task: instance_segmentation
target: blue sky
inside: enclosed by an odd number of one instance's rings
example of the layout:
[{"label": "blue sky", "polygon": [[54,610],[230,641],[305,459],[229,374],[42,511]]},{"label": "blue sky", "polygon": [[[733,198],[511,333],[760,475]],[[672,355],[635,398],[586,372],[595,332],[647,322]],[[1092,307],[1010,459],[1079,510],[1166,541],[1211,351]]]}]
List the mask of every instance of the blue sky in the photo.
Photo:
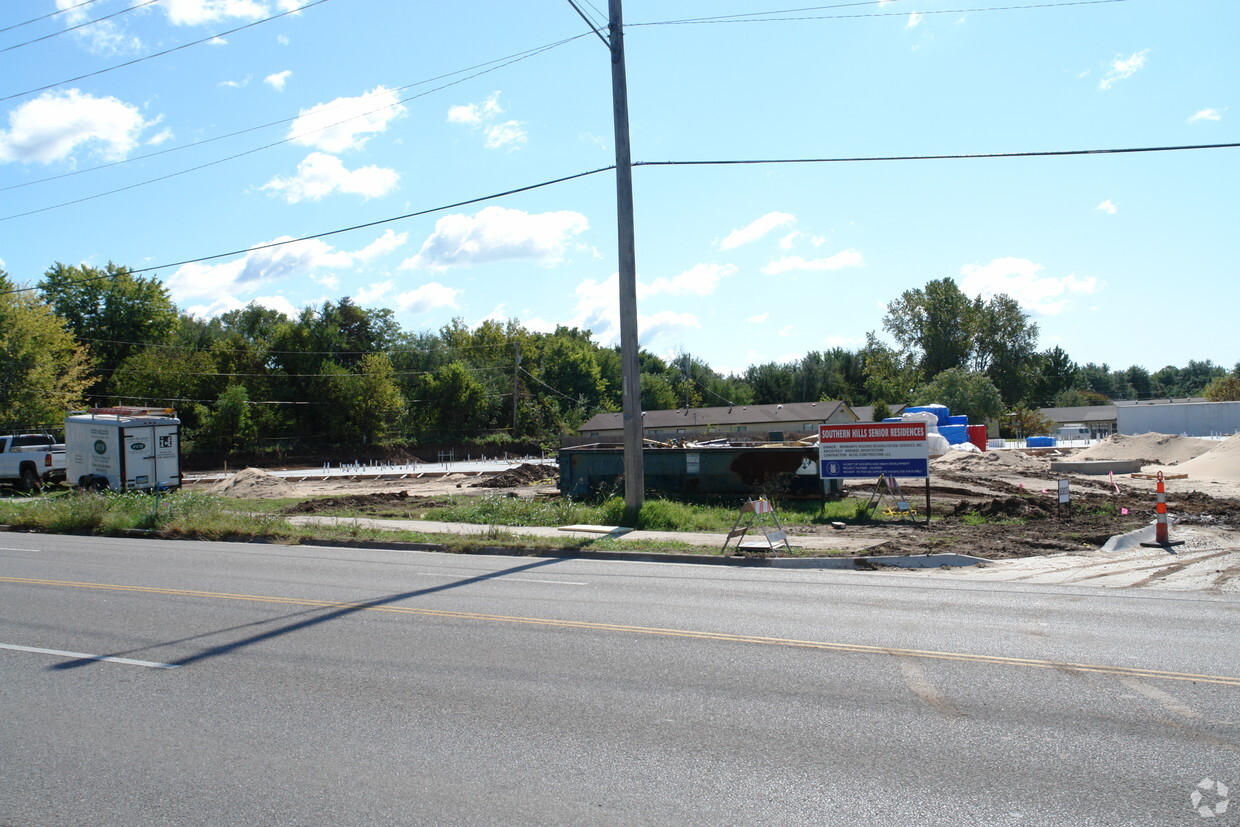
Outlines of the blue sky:
[{"label": "blue sky", "polygon": [[[5,0],[1,15],[0,76],[0,264],[20,283],[34,283],[53,261],[155,268],[180,308],[206,316],[254,302],[289,311],[348,295],[364,306],[391,308],[406,330],[435,330],[451,319],[517,318],[529,328],[588,327],[603,344],[616,342],[615,189],[611,172],[358,230],[189,265],[175,263],[389,219],[606,167],[614,161],[607,50],[566,0],[411,3],[343,0]],[[1240,148],[1070,157],[708,166],[643,166],[634,170],[641,345],[661,355],[689,352],[725,373],[834,346],[858,349],[900,292],[950,275],[971,295],[1007,292],[1041,327],[1041,347],[1062,346],[1077,360],[1150,368],[1208,358],[1229,366],[1240,360],[1236,331]],[[762,0],[627,0],[625,10],[633,159],[640,162],[977,154],[1213,144],[1239,141],[1240,5],[1230,0],[1120,0],[1048,7],[900,0],[809,6]],[[601,23],[605,1],[580,5]],[[754,13],[731,21],[669,22]]]}]

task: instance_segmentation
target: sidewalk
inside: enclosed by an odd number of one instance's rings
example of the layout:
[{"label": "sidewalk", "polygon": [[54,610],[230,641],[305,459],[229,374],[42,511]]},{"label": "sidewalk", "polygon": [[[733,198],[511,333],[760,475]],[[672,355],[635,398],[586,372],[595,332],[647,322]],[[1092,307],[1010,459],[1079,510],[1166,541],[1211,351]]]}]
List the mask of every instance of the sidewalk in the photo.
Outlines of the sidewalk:
[{"label": "sidewalk", "polygon": [[[589,539],[594,538],[621,538],[632,541],[677,542],[703,548],[722,549],[726,533],[669,532],[633,530],[608,534],[594,531],[568,530],[552,527],[522,527],[500,526],[493,527],[475,524],[399,519],[343,518],[316,516],[288,517],[290,523],[298,525],[356,525],[383,530],[465,535],[484,535],[492,528],[517,536]],[[886,540],[879,538],[852,538],[840,535],[790,536],[786,539],[791,548],[818,551],[840,551],[857,553],[882,544]],[[761,539],[761,532],[751,532],[745,539]]]}]

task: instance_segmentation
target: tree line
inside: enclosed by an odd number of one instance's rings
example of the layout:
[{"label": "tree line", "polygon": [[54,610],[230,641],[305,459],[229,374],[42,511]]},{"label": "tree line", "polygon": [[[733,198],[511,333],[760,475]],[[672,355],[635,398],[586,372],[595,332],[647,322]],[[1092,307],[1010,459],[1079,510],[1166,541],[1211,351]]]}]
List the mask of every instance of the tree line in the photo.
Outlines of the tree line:
[{"label": "tree line", "polygon": [[[458,318],[434,332],[403,330],[389,310],[360,308],[347,297],[306,308],[294,317],[254,304],[207,320],[179,311],[160,282],[111,263],[102,268],[55,263],[32,290],[23,290],[0,270],[1,431],[59,425],[67,410],[114,405],[174,407],[182,418],[186,451],[213,454],[474,440],[500,445],[508,441],[553,442],[599,412],[618,411],[622,405],[619,349],[596,344],[590,331],[561,326],[550,332],[529,331],[516,320],[484,322],[472,328]],[[949,278],[904,293],[888,305],[882,324],[893,345],[870,333],[864,348],[811,351],[797,361],[752,365],[739,374],[723,375],[700,358],[683,355],[666,359],[644,350],[639,354],[642,409],[842,400],[854,406],[874,405],[877,419],[893,404],[940,402],[978,421],[997,421],[1003,429],[1036,431],[1039,407],[1102,404],[1114,399],[1200,396],[1240,400],[1240,363],[1230,372],[1208,360],[1157,370],[1076,363],[1060,348],[1037,350],[1038,328],[1011,297],[969,298]]]}]

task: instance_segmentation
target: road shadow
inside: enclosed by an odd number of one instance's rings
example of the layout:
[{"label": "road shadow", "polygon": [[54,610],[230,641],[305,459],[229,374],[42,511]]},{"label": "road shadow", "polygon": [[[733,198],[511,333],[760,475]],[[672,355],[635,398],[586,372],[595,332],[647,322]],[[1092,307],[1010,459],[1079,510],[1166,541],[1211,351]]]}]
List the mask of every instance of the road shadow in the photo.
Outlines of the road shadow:
[{"label": "road shadow", "polygon": [[[87,658],[77,658],[49,666],[49,670],[67,670],[101,662],[100,657],[129,657],[142,652],[254,627],[282,623],[280,627],[253,634],[235,641],[207,648],[195,654],[165,662],[170,666],[183,666],[228,654],[255,644],[339,619],[357,613],[403,601],[442,592],[555,564],[563,561],[552,558],[529,563],[436,586],[381,597],[365,602],[344,604],[336,607],[313,608],[273,618],[125,651]],[[305,618],[291,623],[286,621],[299,617]]]}]

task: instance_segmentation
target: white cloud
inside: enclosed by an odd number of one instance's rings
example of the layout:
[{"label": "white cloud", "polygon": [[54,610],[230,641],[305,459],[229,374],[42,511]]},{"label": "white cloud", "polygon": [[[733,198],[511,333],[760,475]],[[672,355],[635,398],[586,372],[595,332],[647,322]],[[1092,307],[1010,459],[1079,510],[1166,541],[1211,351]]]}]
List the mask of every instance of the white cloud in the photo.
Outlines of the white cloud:
[{"label": "white cloud", "polygon": [[337,290],[340,284],[340,280],[335,274],[327,274],[323,275],[311,275],[310,280],[331,290]]},{"label": "white cloud", "polygon": [[271,12],[266,4],[248,0],[164,0],[157,6],[164,11],[170,24],[190,26],[237,18],[242,19],[253,20],[269,16]]},{"label": "white cloud", "polygon": [[490,126],[485,130],[485,146],[489,149],[496,149],[507,147],[512,151],[518,149],[527,144],[528,136],[520,121],[510,120],[503,123]]},{"label": "white cloud", "polygon": [[748,321],[755,324],[760,323],[767,321],[770,315],[767,311],[750,317],[749,316]]},{"label": "white cloud", "polygon": [[356,97],[343,97],[303,110],[291,126],[288,137],[294,143],[328,152],[337,153],[361,148],[372,135],[386,131],[391,122],[406,112],[395,91],[379,85],[373,90]]},{"label": "white cloud", "polygon": [[352,298],[359,305],[368,305],[377,303],[384,298],[394,285],[391,279],[377,282],[368,285],[359,290],[354,291]]},{"label": "white cloud", "polygon": [[421,313],[443,307],[457,307],[456,298],[461,291],[457,289],[447,287],[436,282],[430,282],[413,290],[400,294],[396,298],[396,305],[400,311],[410,313]]},{"label": "white cloud", "polygon": [[175,136],[171,129],[165,129],[145,141],[145,144],[149,146],[158,146],[170,140]]},{"label": "white cloud", "polygon": [[400,177],[395,170],[372,165],[349,171],[337,157],[315,151],[298,164],[297,175],[289,178],[277,176],[259,189],[272,191],[280,195],[289,203],[297,203],[307,200],[316,201],[335,192],[361,195],[367,199],[383,196],[395,189]]},{"label": "white cloud", "polygon": [[865,264],[862,254],[854,248],[850,248],[826,258],[808,260],[799,256],[789,256],[778,259],[767,264],[762,271],[765,275],[776,275],[792,271],[830,271],[852,266],[859,266]]},{"label": "white cloud", "polygon": [[519,210],[490,206],[473,215],[453,214],[442,217],[436,223],[434,233],[426,239],[419,253],[400,264],[401,269],[425,268],[438,270],[514,259],[533,260],[545,265],[554,265],[562,260],[570,239],[589,228],[586,216],[576,212],[563,211],[532,214]]},{"label": "white cloud", "polygon": [[[639,331],[639,338],[642,345],[648,346],[652,342],[670,335],[683,333],[691,328],[700,328],[701,324],[695,314],[675,312],[669,310],[639,317],[638,323]],[[616,342],[619,340],[617,327]]]},{"label": "white cloud", "polygon": [[288,79],[292,74],[292,70],[285,70],[280,72],[269,75],[264,78],[264,82],[277,91],[283,91]]},{"label": "white cloud", "polygon": [[[577,303],[571,318],[565,325],[591,330],[597,340],[606,347],[619,343],[620,330],[618,306],[619,302],[618,274],[614,274],[601,281],[586,279],[576,287]],[[639,314],[638,323],[640,343],[644,346],[666,335],[684,331],[690,328],[700,328],[701,324],[696,315],[669,310],[643,315]],[[648,293],[649,287],[642,285],[639,280],[638,289],[639,295]]]},{"label": "white cloud", "polygon": [[700,296],[706,296],[714,293],[721,278],[734,274],[738,270],[734,265],[699,264],[671,279],[659,278],[647,286],[638,283],[638,297],[665,293],[678,296],[690,294]]},{"label": "white cloud", "polygon": [[67,27],[73,27],[90,21],[92,25],[79,27],[73,32],[73,36],[87,51],[100,55],[112,55],[138,52],[142,47],[142,41],[137,37],[127,33],[113,20],[99,20],[93,23],[91,9],[77,8],[86,5],[77,0],[56,0],[56,9],[61,12],[60,21]]},{"label": "white cloud", "polygon": [[798,241],[804,240],[812,246],[816,248],[821,246],[826,243],[826,238],[822,236],[814,235],[798,231],[794,231],[782,237],[779,242],[780,249],[791,250]]},{"label": "white cloud", "polygon": [[1070,296],[1095,294],[1101,290],[1101,285],[1095,277],[1079,278],[1074,275],[1057,278],[1040,275],[1043,266],[1026,259],[1012,257],[998,258],[985,265],[966,265],[960,269],[964,276],[960,285],[962,291],[969,295],[979,294],[988,297],[1001,293],[1010,296],[1026,309],[1043,315],[1055,315],[1068,308]]},{"label": "white cloud", "polygon": [[1117,82],[1129,78],[1144,66],[1150,49],[1147,49],[1134,53],[1128,57],[1116,56],[1107,67],[1107,72],[1099,82],[1099,88],[1104,90],[1108,89]]},{"label": "white cloud", "polygon": [[1097,205],[1096,210],[1104,212],[1108,214],[1113,215],[1117,213],[1117,207],[1109,198]]},{"label": "white cloud", "polygon": [[918,12],[913,12],[909,14],[905,27],[907,29],[912,29],[920,25],[923,19],[923,15]]},{"label": "white cloud", "polygon": [[97,98],[76,88],[62,91],[49,91],[9,112],[9,130],[0,130],[0,162],[20,161],[48,164],[70,158],[78,148],[86,147],[108,161],[124,159],[136,146],[141,131],[159,120],[145,121],[136,107],[112,97]]},{"label": "white cloud", "polygon": [[528,135],[522,122],[515,120],[496,122],[505,110],[499,101],[500,91],[495,91],[482,102],[450,106],[447,117],[448,122],[466,125],[476,130],[481,129],[484,135],[484,145],[489,149],[497,149],[506,148],[510,151],[518,150],[528,143]]},{"label": "white cloud", "polygon": [[1205,120],[1212,121],[1221,121],[1222,113],[1220,110],[1212,108],[1205,108],[1197,112],[1188,119],[1189,124]]},{"label": "white cloud", "polygon": [[470,125],[479,125],[493,119],[505,111],[499,101],[500,91],[495,91],[482,102],[451,106],[448,111],[447,120],[452,123],[458,123]]},{"label": "white cloud", "polygon": [[237,309],[241,309],[252,304],[275,310],[293,319],[300,313],[300,308],[296,307],[284,296],[275,296],[255,297],[245,302],[241,301],[230,295],[224,295],[209,304],[194,305],[186,308],[185,312],[192,316],[200,318],[211,318]]},{"label": "white cloud", "polygon": [[786,337],[791,335],[795,329],[795,324],[788,324],[782,328],[778,331],[778,335],[782,337]]},{"label": "white cloud", "polygon": [[795,216],[787,213],[777,212],[772,212],[763,216],[744,227],[732,231],[719,245],[721,250],[730,250],[747,243],[755,241],[777,228],[796,221]]},{"label": "white cloud", "polygon": [[[252,250],[240,258],[218,264],[200,263],[183,265],[165,281],[174,301],[183,306],[193,299],[206,299],[209,306],[238,294],[245,295],[256,292],[264,285],[290,278],[322,277],[324,271],[347,269],[367,262],[373,246],[388,237],[387,233],[379,239],[356,253],[337,249],[319,239],[296,242]],[[274,239],[273,243],[288,240],[288,236]]]},{"label": "white cloud", "polygon": [[239,81],[233,80],[229,80],[221,81],[218,85],[225,88],[239,89],[247,87],[253,77],[248,74],[245,78]]}]

